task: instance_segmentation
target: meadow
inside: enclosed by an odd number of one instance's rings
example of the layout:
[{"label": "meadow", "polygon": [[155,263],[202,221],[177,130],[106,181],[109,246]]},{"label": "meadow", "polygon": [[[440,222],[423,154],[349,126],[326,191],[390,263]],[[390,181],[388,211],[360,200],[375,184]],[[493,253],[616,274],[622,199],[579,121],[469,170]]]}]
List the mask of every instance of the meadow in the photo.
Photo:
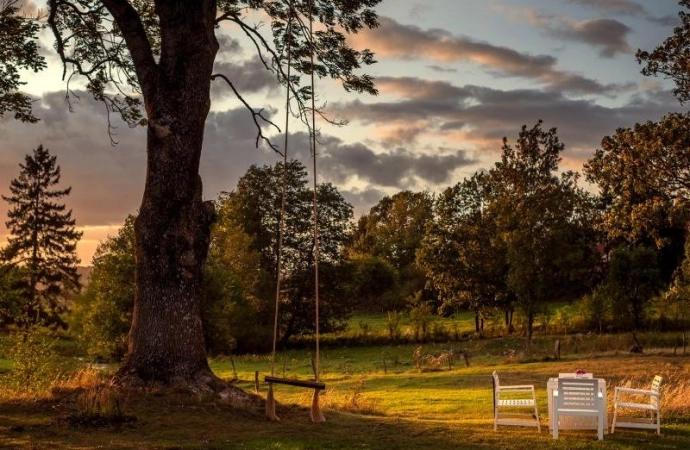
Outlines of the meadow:
[{"label": "meadow", "polygon": [[[335,337],[325,336],[321,356],[321,378],[328,387],[320,399],[327,422],[312,425],[308,411],[311,391],[279,384],[274,388],[281,422],[267,422],[260,401],[240,408],[211,395],[163,391],[154,387],[124,392],[99,386],[114,367],[83,368],[45,393],[28,399],[5,391],[0,396],[0,449],[197,449],[298,450],[321,449],[531,449],[690,449],[690,354],[678,345],[680,334],[640,334],[637,338],[646,344],[644,354],[629,354],[629,335],[539,335],[527,353],[521,337],[475,338],[421,345],[407,342],[395,345],[367,345],[372,336],[384,332],[373,317],[355,319],[346,334],[352,346],[334,347]],[[647,386],[654,374],[663,376],[661,437],[648,430],[621,429],[598,443],[594,431],[564,431],[556,442],[548,431],[546,383],[551,376],[582,369],[608,380],[609,409],[614,385]],[[496,370],[505,384],[535,384],[542,429],[503,426],[493,432],[491,373]],[[214,373],[250,393],[258,388],[257,399],[267,394],[263,376],[270,372],[271,355],[241,355],[210,360]],[[306,379],[311,376],[313,349],[306,347],[280,352],[275,361],[275,376]],[[115,404],[124,414],[117,420],[72,420],[88,409],[88,394],[95,392],[102,404]],[[562,359],[552,357],[554,340],[562,341]],[[451,361],[422,356],[438,356],[454,351]]]}]

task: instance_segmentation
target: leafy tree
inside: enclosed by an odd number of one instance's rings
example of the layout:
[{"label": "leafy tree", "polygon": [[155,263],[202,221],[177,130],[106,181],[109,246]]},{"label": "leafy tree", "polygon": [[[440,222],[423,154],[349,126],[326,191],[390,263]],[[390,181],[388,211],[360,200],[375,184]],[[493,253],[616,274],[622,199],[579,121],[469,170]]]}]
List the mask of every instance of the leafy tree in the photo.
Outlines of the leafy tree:
[{"label": "leafy tree", "polygon": [[[257,58],[276,75],[277,81],[289,88],[297,111],[304,117],[313,93],[303,77],[312,75],[339,80],[347,91],[376,93],[372,78],[357,73],[362,66],[374,63],[373,54],[369,50],[358,51],[349,46],[345,36],[378,25],[376,13],[372,9],[380,0],[278,2],[265,0],[201,0],[190,2],[171,0],[48,0],[48,24],[56,38],[55,48],[71,78],[78,75],[86,77],[88,90],[131,125],[144,124],[147,128],[147,174],[141,207],[135,223],[136,251],[136,295],[127,356],[116,377],[119,382],[133,384],[154,381],[173,384],[212,385],[215,379],[207,362],[201,319],[202,268],[207,255],[214,213],[211,202],[203,202],[199,166],[205,123],[211,105],[210,88],[213,79],[222,80],[247,105],[229,75],[212,73],[220,45],[215,33],[226,27],[233,27],[258,51]],[[270,28],[254,24],[256,13],[270,21]],[[250,113],[259,126],[266,116],[251,108]],[[309,31],[310,19],[315,19],[314,34]],[[289,60],[293,70],[288,77],[286,69]],[[145,116],[142,121],[142,103],[145,107]],[[265,137],[259,127],[258,138]]]},{"label": "leafy tree", "polygon": [[[275,297],[275,275],[277,271],[277,262],[281,209],[281,190],[285,180],[286,207],[284,213],[285,227],[283,236],[281,262],[283,295],[279,319],[281,340],[285,341],[297,333],[313,333],[315,323],[313,302],[314,288],[313,194],[307,187],[306,171],[303,165],[296,160],[287,163],[287,173],[283,181],[283,163],[262,167],[252,166],[239,181],[236,190],[226,194],[219,204],[233,213],[227,215],[229,222],[243,230],[251,239],[250,249],[259,254],[260,266],[263,274],[271,274],[272,278],[264,278],[257,288],[256,295],[267,305],[261,309],[272,310]],[[352,217],[352,208],[331,184],[322,184],[317,187],[317,199],[319,206],[319,229],[321,269],[320,292],[325,294],[321,297],[320,314],[321,331],[327,331],[342,328],[349,306],[345,300],[348,276],[338,268],[343,268],[342,247],[347,237],[347,229]],[[271,314],[265,318],[270,322]]]},{"label": "leafy tree", "polygon": [[10,197],[1,196],[10,206],[6,225],[13,236],[8,239],[8,244],[2,251],[2,260],[21,266],[24,280],[22,315],[13,319],[24,327],[39,324],[67,326],[59,316],[65,310],[64,293],[78,291],[80,284],[77,268],[79,261],[76,252],[76,245],[82,233],[75,231],[71,210],[67,211],[65,205],[57,202],[69,194],[72,188],[55,189],[60,180],[60,168],[56,163],[57,156],[51,156],[48,150],[40,145],[31,155],[26,155],[24,164],[20,164],[20,176],[10,182]]},{"label": "leafy tree", "polygon": [[479,332],[483,331],[483,317],[484,313],[499,305],[502,299],[509,298],[505,282],[507,269],[505,250],[496,237],[497,231],[496,222],[490,211],[489,204],[490,179],[486,173],[478,172],[470,178],[443,191],[435,201],[434,220],[429,224],[418,253],[418,261],[425,270],[429,284],[437,291],[444,308],[469,307],[475,314],[475,330]]},{"label": "leafy tree", "polygon": [[414,192],[406,190],[391,196],[386,196],[365,215],[360,218],[354,231],[348,251],[350,255],[368,255],[385,259],[398,271],[397,291],[392,299],[394,303],[388,306],[390,310],[400,308],[403,299],[423,289],[425,284],[425,275],[416,262],[416,253],[424,236],[426,224],[433,218],[433,199],[428,192]]},{"label": "leafy tree", "polygon": [[489,171],[491,187],[490,210],[496,221],[497,235],[505,249],[508,268],[506,283],[509,290],[515,294],[517,303],[526,318],[526,334],[529,342],[532,336],[534,320],[542,305],[549,301],[576,297],[585,291],[593,277],[593,268],[597,260],[594,253],[594,237],[591,231],[592,213],[592,198],[577,186],[577,174],[569,171],[556,175],[564,146],[559,139],[555,128],[543,131],[540,122],[529,129],[524,125],[513,148],[504,137],[501,160]]},{"label": "leafy tree", "polygon": [[658,262],[656,252],[651,247],[639,246],[632,248],[621,246],[611,253],[609,268],[603,284],[604,291],[611,300],[613,312],[617,318],[619,324],[630,324],[636,329],[643,329],[646,322],[647,309],[655,295],[659,292],[660,282]]},{"label": "leafy tree", "polygon": [[690,16],[688,12],[690,8],[690,0],[681,0],[677,3],[683,8],[678,14],[682,24],[674,29],[673,35],[669,37],[660,45],[650,52],[645,50],[638,50],[636,55],[639,63],[646,63],[641,72],[647,76],[655,76],[662,75],[673,80],[676,84],[674,94],[682,104],[690,99],[690,43]]},{"label": "leafy tree", "polygon": [[[657,122],[648,121],[630,128],[619,128],[614,135],[603,138],[601,147],[585,165],[585,173],[589,181],[598,185],[605,208],[601,228],[610,243],[616,245],[621,244],[634,245],[641,243],[671,250],[676,233],[682,243],[682,232],[688,219],[688,202],[690,198],[690,118],[689,114],[671,113]],[[673,265],[668,272],[672,272],[678,264],[683,247],[674,252]]]},{"label": "leafy tree", "polygon": [[398,275],[394,267],[385,259],[369,255],[354,255],[347,260],[350,274],[350,283],[348,288],[353,308],[358,311],[375,312],[385,312],[395,301],[390,298],[396,290]]},{"label": "leafy tree", "polygon": [[25,83],[20,80],[20,71],[24,69],[37,72],[46,67],[44,58],[39,54],[38,35],[40,28],[36,20],[19,15],[18,0],[0,0],[0,63],[0,119],[6,112],[14,112],[14,118],[26,122],[37,122],[31,111],[31,98],[18,90]]},{"label": "leafy tree", "polygon": [[76,332],[87,347],[87,353],[94,357],[120,360],[127,350],[127,334],[131,326],[135,291],[134,225],[135,217],[129,214],[116,236],[109,237],[97,247],[93,260],[93,269],[87,285],[82,294],[78,296],[75,305],[74,316]]},{"label": "leafy tree", "polygon": [[[202,304],[205,340],[209,352],[217,354],[229,354],[233,352],[256,352],[270,349],[272,326],[272,310],[268,304],[261,300],[261,287],[271,283],[272,276],[261,268],[259,253],[252,249],[252,239],[234,219],[236,212],[233,204],[222,195],[218,202],[218,219],[213,228],[211,245],[208,259],[205,266],[204,291]],[[269,296],[274,293],[265,292]]]}]

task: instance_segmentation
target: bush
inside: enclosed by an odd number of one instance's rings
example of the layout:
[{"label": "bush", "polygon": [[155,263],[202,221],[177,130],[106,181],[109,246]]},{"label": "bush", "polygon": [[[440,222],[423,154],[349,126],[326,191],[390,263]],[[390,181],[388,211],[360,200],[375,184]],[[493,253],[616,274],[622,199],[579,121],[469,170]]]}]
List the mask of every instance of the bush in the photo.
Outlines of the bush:
[{"label": "bush", "polygon": [[5,342],[6,347],[3,352],[12,362],[12,368],[7,374],[0,378],[0,384],[4,393],[19,397],[27,397],[32,398],[45,395],[54,387],[66,379],[72,368],[68,361],[58,355],[54,350],[56,339],[44,328],[34,326],[27,329],[13,332]]}]

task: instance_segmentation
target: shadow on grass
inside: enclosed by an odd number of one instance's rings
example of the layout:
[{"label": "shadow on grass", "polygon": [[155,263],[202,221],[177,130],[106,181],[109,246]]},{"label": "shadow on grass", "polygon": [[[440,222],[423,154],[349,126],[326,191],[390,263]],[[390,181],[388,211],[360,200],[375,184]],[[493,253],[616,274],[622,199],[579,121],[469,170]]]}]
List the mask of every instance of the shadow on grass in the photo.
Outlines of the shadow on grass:
[{"label": "shadow on grass", "polygon": [[653,450],[690,449],[690,432],[686,424],[669,425],[660,438],[652,433],[634,430],[617,433],[601,442],[596,442],[594,433],[578,432],[565,433],[560,441],[553,441],[548,433],[516,427],[503,427],[495,434],[490,417],[485,420],[465,420],[461,417],[436,421],[385,416],[366,416],[326,410],[327,423],[311,424],[307,408],[281,405],[278,411],[283,421],[278,423],[268,422],[261,411],[235,409],[218,401],[179,394],[158,395],[147,392],[129,392],[126,397],[125,413],[136,417],[136,422],[95,427],[85,426],[70,426],[62,419],[76,409],[75,393],[63,393],[61,398],[42,401],[0,401],[0,449],[55,450],[98,449],[205,450],[324,450],[377,449],[400,450],[435,449],[519,449],[606,449],[623,450],[643,448]]}]

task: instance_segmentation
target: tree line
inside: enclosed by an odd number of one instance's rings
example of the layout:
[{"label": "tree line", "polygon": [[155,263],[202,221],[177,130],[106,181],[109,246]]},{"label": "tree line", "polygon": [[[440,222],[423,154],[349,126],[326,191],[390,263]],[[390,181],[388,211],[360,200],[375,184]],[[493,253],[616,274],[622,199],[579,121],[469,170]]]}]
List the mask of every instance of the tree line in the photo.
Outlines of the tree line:
[{"label": "tree line", "polygon": [[[690,157],[685,143],[690,115],[670,114],[657,123],[639,124],[606,137],[584,167],[584,178],[598,188],[598,194],[583,188],[580,173],[559,169],[564,146],[555,128],[544,129],[541,120],[531,127],[522,126],[515,144],[504,137],[499,161],[438,193],[403,191],[383,198],[367,213],[354,222],[353,209],[333,185],[324,182],[317,187],[321,249],[321,331],[342,331],[352,313],[397,313],[450,315],[462,310],[474,311],[476,332],[483,333],[485,321],[500,314],[506,330],[514,331],[514,312],[521,314],[527,339],[532,337],[535,320],[553,302],[578,301],[588,330],[597,331],[686,326],[690,271],[685,249],[688,218],[687,188],[682,182],[689,170],[679,160]],[[218,215],[212,228],[208,257],[203,267],[201,312],[206,350],[213,354],[266,351],[272,342],[280,221],[284,212],[279,330],[279,343],[284,346],[293,337],[314,334],[313,196],[303,164],[293,161],[249,168],[232,191],[222,193],[213,203]],[[51,200],[68,195],[71,189],[56,189],[61,173],[55,157],[40,145],[20,166],[20,176],[12,181],[8,226],[14,236],[2,251],[2,306],[0,318],[4,327],[39,325],[66,327],[68,322],[93,357],[122,358],[127,352],[127,335],[131,327],[136,285],[135,215],[128,216],[118,234],[103,241],[95,252],[90,280],[82,291],[76,273],[76,243],[80,236],[66,207]],[[283,182],[286,196],[285,209],[280,208]]]}]

